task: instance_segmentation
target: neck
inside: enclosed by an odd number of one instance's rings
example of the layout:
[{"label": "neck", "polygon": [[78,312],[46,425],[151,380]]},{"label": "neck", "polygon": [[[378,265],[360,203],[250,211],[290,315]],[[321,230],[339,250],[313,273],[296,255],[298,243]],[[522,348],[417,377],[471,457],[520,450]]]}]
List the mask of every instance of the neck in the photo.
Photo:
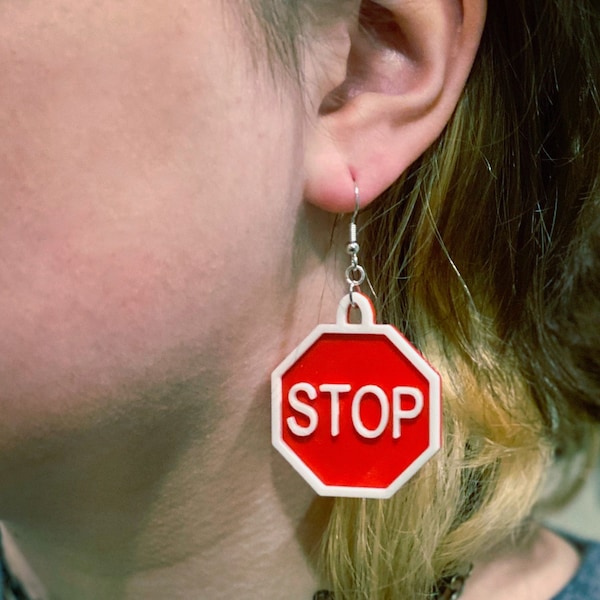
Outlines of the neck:
[{"label": "neck", "polygon": [[[39,516],[8,523],[8,527],[47,589],[47,597],[74,600],[153,598],[175,597],[242,598],[276,598],[293,590],[299,600],[310,597],[319,586],[307,559],[310,534],[305,519],[313,498],[307,487],[269,448],[268,390],[262,390],[246,413],[227,419],[227,429],[216,427],[198,443],[174,424],[166,435],[163,422],[160,437],[147,430],[143,435],[121,435],[122,442],[92,457],[70,452],[71,464],[61,472],[38,478],[37,490],[44,490],[45,503],[55,497],[49,510],[41,505]],[[170,439],[177,435],[182,442],[177,449],[162,447],[158,439]]]},{"label": "neck", "polygon": [[[270,447],[268,390],[263,384],[245,404],[219,402],[221,410],[217,419],[209,418],[210,404],[198,402],[198,387],[171,392],[172,405],[182,407],[186,393],[196,397],[194,411],[164,410],[169,403],[144,400],[144,411],[132,410],[137,419],[109,419],[81,436],[65,436],[60,460],[46,451],[47,460],[35,459],[40,447],[22,448],[28,467],[6,479],[12,483],[3,492],[8,527],[47,592],[33,597],[73,600],[119,600],[205,597],[214,600],[278,598],[309,600],[317,589],[328,587],[313,572],[309,559],[322,526],[314,510],[328,503],[316,503],[309,489]],[[530,589],[538,589],[544,598],[553,597],[575,572],[579,559],[572,548],[554,536],[543,535],[530,547],[476,568],[465,589],[464,599],[498,596],[498,600],[528,598]],[[242,390],[227,389],[228,398],[239,398]]]},{"label": "neck", "polygon": [[[110,379],[111,390],[87,393],[69,403],[69,413],[48,410],[60,402],[43,401],[44,416],[30,432],[27,419],[15,440],[3,435],[0,475],[3,485],[0,514],[47,591],[46,597],[64,600],[114,600],[178,598],[285,598],[304,600],[325,584],[316,578],[308,559],[315,543],[308,522],[320,530],[313,516],[306,518],[315,498],[309,488],[271,448],[269,370],[319,322],[333,317],[344,287],[331,284],[327,269],[337,261],[323,249],[324,256],[298,255],[296,269],[303,274],[296,286],[282,285],[278,270],[273,277],[273,291],[259,285],[260,296],[273,300],[234,306],[235,321],[230,316],[205,328],[212,333],[197,346],[174,349],[163,369],[159,363],[120,384]],[[66,394],[67,384],[48,388]],[[321,232],[319,239],[330,239]]]}]

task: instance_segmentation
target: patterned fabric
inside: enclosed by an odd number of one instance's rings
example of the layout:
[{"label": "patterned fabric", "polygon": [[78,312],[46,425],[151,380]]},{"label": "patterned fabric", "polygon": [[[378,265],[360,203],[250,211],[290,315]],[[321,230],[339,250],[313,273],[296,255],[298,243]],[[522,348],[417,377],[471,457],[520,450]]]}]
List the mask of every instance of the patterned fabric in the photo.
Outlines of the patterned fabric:
[{"label": "patterned fabric", "polygon": [[10,572],[7,567],[4,555],[1,532],[0,533],[0,600],[31,600],[26,593],[23,587],[20,583]]},{"label": "patterned fabric", "polygon": [[11,574],[7,569],[5,564],[3,555],[0,557],[2,561],[0,572],[0,589],[2,593],[0,600],[30,600],[21,585]]},{"label": "patterned fabric", "polygon": [[[438,584],[438,591],[431,598],[431,600],[459,600],[460,597],[463,591],[467,580],[472,569],[472,565],[470,565],[468,571],[462,575],[455,575],[441,580]],[[318,590],[313,596],[313,600],[335,600],[335,594],[328,590]]]}]

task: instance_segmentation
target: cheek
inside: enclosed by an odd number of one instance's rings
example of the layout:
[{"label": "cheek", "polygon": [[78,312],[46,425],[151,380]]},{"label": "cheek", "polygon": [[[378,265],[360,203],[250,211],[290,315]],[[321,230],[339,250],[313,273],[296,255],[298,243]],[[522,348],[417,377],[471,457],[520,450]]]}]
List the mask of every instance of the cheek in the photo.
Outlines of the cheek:
[{"label": "cheek", "polygon": [[246,67],[240,68],[238,58],[225,52],[227,35],[219,27],[220,15],[203,14],[212,38],[204,41],[187,25],[190,15],[152,13],[153,3],[115,3],[116,8],[95,11],[91,3],[73,26],[74,15],[44,28],[48,5],[32,2],[28,8],[9,2],[15,12],[0,19],[0,63],[4,65],[0,101],[0,311],[0,402],[4,404],[33,396],[63,395],[70,384],[72,396],[86,387],[138,376],[153,368],[159,378],[161,363],[166,371],[215,337],[219,320],[234,319],[241,305],[251,305],[274,284],[290,251],[294,208],[282,201],[300,190],[300,154],[294,143],[297,130],[291,115],[273,114],[282,100],[252,99]]}]

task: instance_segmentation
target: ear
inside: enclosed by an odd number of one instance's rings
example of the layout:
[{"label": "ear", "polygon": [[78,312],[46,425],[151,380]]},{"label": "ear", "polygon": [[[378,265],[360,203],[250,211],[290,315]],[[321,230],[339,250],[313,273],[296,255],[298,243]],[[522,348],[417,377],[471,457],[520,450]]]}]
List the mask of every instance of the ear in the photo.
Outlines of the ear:
[{"label": "ear", "polygon": [[[354,209],[354,180],[358,184],[363,207],[391,185],[439,136],[452,115],[470,72],[479,44],[485,21],[486,0],[363,0],[357,17],[345,23],[349,50],[323,54],[319,85],[314,86],[317,96],[311,99],[315,107],[306,136],[306,168],[305,199],[321,208],[335,212],[348,212]],[[340,71],[344,73],[343,82],[332,89],[330,83]]]}]

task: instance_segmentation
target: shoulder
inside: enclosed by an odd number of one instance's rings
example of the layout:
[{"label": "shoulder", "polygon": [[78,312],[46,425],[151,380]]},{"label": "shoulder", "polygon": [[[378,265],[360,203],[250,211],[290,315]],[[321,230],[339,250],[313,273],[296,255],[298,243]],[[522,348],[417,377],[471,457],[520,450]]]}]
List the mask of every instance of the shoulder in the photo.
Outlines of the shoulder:
[{"label": "shoulder", "polygon": [[588,541],[568,536],[564,536],[579,552],[581,559],[580,567],[574,576],[567,585],[553,600],[600,600],[600,542]]}]

